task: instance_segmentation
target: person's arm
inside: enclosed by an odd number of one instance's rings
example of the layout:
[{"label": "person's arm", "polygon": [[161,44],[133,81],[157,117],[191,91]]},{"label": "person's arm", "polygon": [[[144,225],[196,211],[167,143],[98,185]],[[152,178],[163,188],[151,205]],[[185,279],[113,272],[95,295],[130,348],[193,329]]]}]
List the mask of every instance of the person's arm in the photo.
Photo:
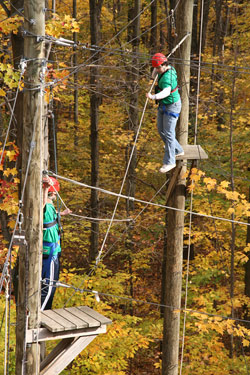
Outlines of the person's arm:
[{"label": "person's arm", "polygon": [[73,212],[68,208],[67,207],[64,211],[60,212],[60,215],[63,216],[67,215]]},{"label": "person's arm", "polygon": [[171,87],[169,86],[163,89],[163,90],[156,94],[147,93],[146,95],[149,99],[156,100],[160,100],[165,98],[170,95],[171,91]]}]

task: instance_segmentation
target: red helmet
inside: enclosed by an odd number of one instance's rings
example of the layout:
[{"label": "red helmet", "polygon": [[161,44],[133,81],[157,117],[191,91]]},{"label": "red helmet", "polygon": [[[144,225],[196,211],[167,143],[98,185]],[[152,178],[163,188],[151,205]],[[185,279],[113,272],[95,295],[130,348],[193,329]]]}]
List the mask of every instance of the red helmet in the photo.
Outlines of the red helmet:
[{"label": "red helmet", "polygon": [[157,53],[153,55],[152,60],[152,66],[155,68],[159,67],[161,65],[165,62],[167,61],[167,57],[163,54],[161,53]]},{"label": "red helmet", "polygon": [[48,192],[53,192],[57,191],[57,193],[60,189],[60,185],[58,181],[53,177],[49,177],[51,181],[54,184],[50,185],[50,186],[48,190]]}]

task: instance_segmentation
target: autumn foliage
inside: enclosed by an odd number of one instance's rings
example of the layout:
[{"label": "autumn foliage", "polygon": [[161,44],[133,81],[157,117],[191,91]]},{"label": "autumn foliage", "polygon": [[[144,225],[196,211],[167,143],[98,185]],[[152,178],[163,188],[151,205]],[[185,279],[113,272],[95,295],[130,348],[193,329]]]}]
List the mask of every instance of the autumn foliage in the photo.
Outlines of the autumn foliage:
[{"label": "autumn foliage", "polygon": [[[246,276],[249,268],[250,241],[249,164],[249,27],[250,5],[248,1],[211,1],[208,10],[201,62],[199,104],[196,118],[196,103],[198,72],[198,56],[194,46],[191,61],[191,76],[189,143],[193,144],[197,125],[197,142],[208,152],[209,158],[195,166],[188,162],[185,178],[187,182],[184,236],[184,246],[195,249],[193,259],[183,261],[183,288],[181,318],[181,333],[183,350],[180,354],[183,375],[247,374],[246,364],[250,354],[250,293],[249,280]],[[91,221],[85,218],[90,216],[90,189],[62,180],[60,206],[67,205],[76,216],[63,218],[62,268],[59,280],[70,288],[57,288],[53,307],[88,305],[113,320],[107,333],[96,338],[62,374],[126,375],[161,374],[162,308],[170,308],[161,304],[161,279],[162,257],[166,231],[165,224],[165,177],[158,173],[164,148],[155,129],[157,105],[151,104],[147,108],[136,146],[135,193],[134,210],[128,211],[126,199],[121,198],[108,236],[98,266],[89,262]],[[130,75],[134,60],[131,46],[126,29],[131,1],[104,1],[101,12],[101,56],[99,61],[98,89],[90,83],[90,70],[95,61],[90,52],[97,46],[91,46],[89,24],[89,3],[84,1],[77,3],[77,19],[72,18],[72,4],[67,2],[58,2],[56,11],[46,18],[46,35],[52,44],[47,66],[44,98],[55,119],[57,150],[56,160],[49,163],[58,165],[58,174],[86,185],[91,186],[90,103],[90,96],[94,91],[100,95],[99,110],[99,186],[106,191],[119,193],[128,160],[128,151],[135,140],[130,125]],[[4,229],[11,235],[15,223],[21,189],[17,164],[20,152],[16,145],[17,124],[13,121],[9,138],[3,149],[4,141],[12,114],[6,103],[13,103],[17,90],[23,91],[23,75],[14,69],[11,45],[11,33],[16,34],[24,19],[19,15],[8,18],[1,7],[0,12],[0,34],[2,45],[0,65],[1,132],[0,199],[1,227],[0,266],[4,264],[10,241]],[[141,29],[139,63],[138,106],[141,115],[151,80],[150,63],[150,7],[141,16]],[[100,208],[99,249],[103,242],[118,197],[100,191],[98,197]],[[158,2],[159,40],[158,49],[167,54],[169,44],[169,22],[163,2]],[[11,341],[10,368],[14,372],[15,353],[14,349],[15,333],[11,325]],[[60,38],[72,41],[73,33],[77,33],[77,44],[64,46],[52,43]],[[78,89],[78,122],[74,120],[74,92]],[[4,340],[0,341],[0,369],[3,369]],[[12,290],[11,309],[11,323],[15,321],[14,294]],[[3,292],[0,296],[0,317],[4,314],[5,298]],[[73,66],[73,54],[77,54],[78,67]],[[93,292],[98,291],[100,299],[98,303]],[[142,1],[142,9],[148,5],[149,1]],[[183,63],[173,57],[172,64]],[[224,30],[218,37],[217,26]],[[199,15],[202,1],[197,1]],[[73,77],[76,70],[78,75],[76,84]],[[200,22],[198,18],[196,33],[198,34]],[[53,342],[48,345],[48,350],[54,346]],[[218,2],[222,8],[218,15]],[[14,260],[11,265],[13,271],[15,264]]]}]

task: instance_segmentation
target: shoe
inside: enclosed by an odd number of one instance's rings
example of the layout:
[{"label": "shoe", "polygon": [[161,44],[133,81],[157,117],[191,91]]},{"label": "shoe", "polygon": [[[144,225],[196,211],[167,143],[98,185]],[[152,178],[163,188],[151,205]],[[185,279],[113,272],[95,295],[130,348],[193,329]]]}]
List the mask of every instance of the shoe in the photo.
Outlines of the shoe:
[{"label": "shoe", "polygon": [[176,167],[176,164],[168,164],[170,165],[163,164],[163,165],[160,169],[159,171],[162,173],[165,173]]},{"label": "shoe", "polygon": [[184,155],[184,151],[182,152],[181,152],[175,155],[175,157],[183,156]]}]

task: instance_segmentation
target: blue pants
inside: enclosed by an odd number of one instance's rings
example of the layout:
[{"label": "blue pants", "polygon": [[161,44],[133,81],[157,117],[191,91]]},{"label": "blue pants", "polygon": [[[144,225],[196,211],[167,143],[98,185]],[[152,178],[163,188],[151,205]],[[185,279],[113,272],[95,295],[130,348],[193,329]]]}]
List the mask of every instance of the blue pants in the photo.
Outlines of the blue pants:
[{"label": "blue pants", "polygon": [[[175,130],[178,117],[181,110],[181,101],[179,100],[178,102],[165,106],[160,105],[158,109],[157,126],[158,132],[163,141],[165,145],[165,151],[163,159],[163,164],[176,164],[175,155],[183,152],[182,147],[176,139]],[[176,114],[176,117],[173,115]]]},{"label": "blue pants", "polygon": [[42,268],[42,275],[41,298],[41,310],[45,310],[53,308],[52,307],[53,298],[56,290],[55,283],[58,281],[59,277],[59,266],[60,268],[58,255],[53,255],[54,251],[56,247],[56,244],[52,244],[50,254],[49,256],[45,256],[43,257]]}]

